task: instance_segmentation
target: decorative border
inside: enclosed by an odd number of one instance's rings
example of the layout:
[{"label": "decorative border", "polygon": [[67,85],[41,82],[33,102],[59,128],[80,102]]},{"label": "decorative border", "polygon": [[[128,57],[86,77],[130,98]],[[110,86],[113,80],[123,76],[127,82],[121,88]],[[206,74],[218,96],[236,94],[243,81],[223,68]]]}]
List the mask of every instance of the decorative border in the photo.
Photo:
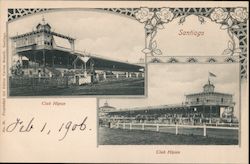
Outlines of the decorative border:
[{"label": "decorative border", "polygon": [[[179,24],[183,24],[187,16],[193,15],[197,16],[198,20],[202,24],[206,23],[205,22],[204,16],[215,22],[221,25],[221,30],[226,30],[230,38],[228,42],[228,46],[222,53],[223,56],[230,57],[230,61],[236,62],[231,56],[239,56],[239,61],[241,65],[241,79],[247,79],[247,27],[248,13],[247,9],[243,7],[231,8],[175,8],[148,8],[142,7],[135,15],[136,19],[140,22],[144,24],[145,31],[146,35],[146,42],[145,47],[142,51],[148,56],[148,62],[159,62],[164,61],[163,56],[161,50],[157,47],[157,43],[155,39],[154,39],[158,31],[164,29],[164,24],[168,23],[175,19],[179,18]],[[182,63],[199,63],[198,59],[188,57],[186,61],[182,61]],[[170,57],[170,59],[164,62],[170,63],[177,62],[179,61],[176,58]],[[234,35],[239,39],[239,45],[236,45]],[[154,56],[153,61],[150,57]],[[228,59],[223,62],[227,63]],[[215,58],[220,58],[219,56]]]},{"label": "decorative border", "polygon": [[[12,8],[8,9],[8,21],[12,21],[14,20],[25,16],[34,14],[49,11],[49,10],[52,11],[58,10],[61,8]],[[140,8],[92,8],[98,10],[102,10],[113,13],[117,13],[118,14],[127,16],[133,19],[137,19],[135,17],[135,13],[139,11]]]},{"label": "decorative border", "polygon": [[160,56],[162,57],[156,56],[150,56],[148,57],[147,58],[147,63],[167,63],[172,64],[177,63],[188,64],[190,63],[195,64],[193,63],[202,64],[212,64],[235,63],[239,63],[240,59],[239,56]]},{"label": "decorative border", "polygon": [[[139,22],[144,24],[145,34],[146,40],[145,47],[142,51],[147,55],[148,61],[146,62],[152,62],[154,57],[159,62],[163,61],[167,62],[164,58],[164,56],[159,48],[157,48],[157,43],[154,39],[157,34],[157,31],[164,29],[164,24],[168,23],[175,19],[179,18],[179,24],[183,24],[187,16],[196,15],[201,24],[205,23],[204,17],[206,17],[217,23],[221,24],[221,29],[227,31],[231,39],[228,42],[228,47],[222,52],[223,56],[230,57],[239,55],[239,60],[232,60],[235,62],[240,62],[241,66],[241,79],[247,79],[247,27],[248,13],[247,9],[242,7],[232,8],[221,8],[217,7],[213,8],[153,8],[140,7],[142,8],[94,8],[97,10],[102,10],[130,17],[130,18],[137,19]],[[49,10],[57,10],[54,8],[16,8],[14,9],[8,9],[8,21],[11,21],[27,15],[29,15],[41,12],[45,12]],[[186,60],[185,64],[186,63],[205,63],[199,59],[193,59],[191,60]],[[239,39],[239,45],[235,44],[234,35]],[[217,61],[221,57],[217,57],[213,60]]]},{"label": "decorative border", "polygon": [[36,14],[34,13],[44,12],[50,10],[54,10],[51,8],[16,8],[14,9],[8,9],[8,21],[11,21],[27,15]]}]

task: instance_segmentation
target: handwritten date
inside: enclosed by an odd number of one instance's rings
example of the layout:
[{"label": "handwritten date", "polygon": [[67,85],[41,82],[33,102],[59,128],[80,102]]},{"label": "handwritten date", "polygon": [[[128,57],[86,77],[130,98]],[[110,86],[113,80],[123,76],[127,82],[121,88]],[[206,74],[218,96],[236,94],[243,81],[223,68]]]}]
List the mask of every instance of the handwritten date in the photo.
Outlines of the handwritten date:
[{"label": "handwritten date", "polygon": [[[18,118],[13,122],[10,123],[5,126],[3,131],[5,131],[9,133],[16,132],[28,133],[37,129],[42,133],[43,132],[47,132],[47,135],[49,135],[52,130],[49,127],[48,129],[48,124],[49,123],[45,122],[42,127],[38,127],[35,122],[35,118],[34,117],[27,121]],[[64,140],[69,133],[75,131],[86,131],[87,127],[87,121],[88,117],[83,117],[83,118],[81,121],[77,122],[72,121],[62,122],[57,130],[55,130],[55,132],[60,133],[61,137],[57,140],[61,141]],[[90,128],[89,130],[91,130]]]}]

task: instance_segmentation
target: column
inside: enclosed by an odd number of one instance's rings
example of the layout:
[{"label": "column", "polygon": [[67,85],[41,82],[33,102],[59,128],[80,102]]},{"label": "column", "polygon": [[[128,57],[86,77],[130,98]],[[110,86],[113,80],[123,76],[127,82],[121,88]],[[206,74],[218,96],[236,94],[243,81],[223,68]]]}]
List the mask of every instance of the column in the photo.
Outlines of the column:
[{"label": "column", "polygon": [[176,135],[178,135],[178,125],[176,123]]},{"label": "column", "polygon": [[84,75],[86,78],[87,74],[87,65],[86,67],[87,63],[85,61],[84,63]]},{"label": "column", "polygon": [[19,55],[19,60],[22,67],[23,64],[22,55]]},{"label": "column", "polygon": [[156,130],[158,133],[159,129],[159,124],[157,124],[156,126]]},{"label": "column", "polygon": [[130,73],[126,72],[126,78],[128,78],[128,74]]},{"label": "column", "polygon": [[99,75],[100,74],[96,73],[96,80],[99,81]]},{"label": "column", "polygon": [[75,47],[74,40],[69,40],[71,47],[71,51],[74,52],[75,51]]},{"label": "column", "polygon": [[36,57],[36,51],[34,54],[34,58],[35,70],[36,72],[37,68]]},{"label": "column", "polygon": [[105,81],[106,79],[106,72],[103,72],[103,77]]},{"label": "column", "polygon": [[129,73],[129,78],[133,77],[132,76],[132,73]]},{"label": "column", "polygon": [[119,73],[116,73],[116,77],[118,80],[119,76]]},{"label": "column", "polygon": [[204,124],[204,127],[203,136],[206,136],[206,124]]},{"label": "column", "polygon": [[45,76],[45,71],[46,63],[45,54],[45,50],[43,48],[43,72]]},{"label": "column", "polygon": [[52,66],[54,69],[54,58],[55,58],[53,54],[52,56]]},{"label": "column", "polygon": [[136,72],[136,78],[138,78],[139,74],[140,73]]},{"label": "column", "polygon": [[210,104],[209,116],[210,118],[209,123],[213,122],[212,121],[212,106]]}]

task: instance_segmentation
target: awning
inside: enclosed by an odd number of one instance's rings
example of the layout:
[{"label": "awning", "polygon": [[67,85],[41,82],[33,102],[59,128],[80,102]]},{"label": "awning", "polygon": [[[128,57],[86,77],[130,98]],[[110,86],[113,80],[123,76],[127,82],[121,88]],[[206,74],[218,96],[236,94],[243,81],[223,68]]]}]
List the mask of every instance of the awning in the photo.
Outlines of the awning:
[{"label": "awning", "polygon": [[68,40],[54,35],[53,37],[54,41],[54,42],[56,45],[56,46],[64,48],[71,49],[71,46]]}]

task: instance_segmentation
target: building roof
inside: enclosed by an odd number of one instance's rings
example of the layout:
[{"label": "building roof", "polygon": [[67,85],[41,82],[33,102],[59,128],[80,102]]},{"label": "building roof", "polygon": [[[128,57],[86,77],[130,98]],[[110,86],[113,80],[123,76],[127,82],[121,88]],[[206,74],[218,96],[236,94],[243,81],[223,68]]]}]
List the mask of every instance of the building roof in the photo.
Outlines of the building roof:
[{"label": "building roof", "polygon": [[201,95],[212,95],[210,94],[217,95],[222,95],[231,96],[233,95],[228,93],[214,92],[200,92],[196,93],[192,93],[184,95],[186,96],[190,96]]},{"label": "building roof", "polygon": [[[61,34],[54,32],[53,33],[50,29],[52,28],[51,27],[48,23],[45,23],[45,20],[43,16],[42,21],[42,22],[37,24],[36,28],[37,29],[32,31],[32,32],[25,33],[18,35],[18,34],[15,36],[9,37],[12,39],[20,38],[23,37],[30,36],[30,35],[42,32],[44,32],[48,34],[54,35],[60,37],[70,40],[75,40],[74,38]],[[48,27],[49,29],[49,30],[46,30],[46,28],[43,28],[39,29],[40,26]]]},{"label": "building roof", "polygon": [[82,51],[77,51],[76,49],[75,54],[80,57],[79,58],[81,61],[81,57],[82,57],[86,56],[91,58],[95,62],[95,66],[100,67],[100,68],[103,67],[107,68],[109,70],[126,70],[130,71],[143,72],[145,67],[139,64],[135,64],[124,61],[119,60],[115,59],[112,59],[107,57],[103,57],[99,55],[91,53],[89,53]]},{"label": "building roof", "polygon": [[107,101],[106,101],[103,106],[99,107],[99,109],[117,109],[114,107],[109,105]]},{"label": "building roof", "polygon": [[50,28],[52,27],[48,24],[49,23],[43,24],[39,23],[36,27],[37,30],[39,27],[40,26],[46,26]]},{"label": "building roof", "polygon": [[[203,90],[202,92],[194,93],[187,94],[184,96],[195,96],[200,95],[198,96],[205,95],[212,95],[210,94],[215,95],[221,95],[228,96],[232,96],[232,94],[219,92],[215,92],[214,90],[215,86],[213,85],[209,79],[208,78],[208,83],[207,83],[203,86]],[[208,89],[210,90],[205,90]]]},{"label": "building roof", "polygon": [[153,110],[164,109],[170,109],[179,108],[183,108],[188,107],[187,105],[183,104],[170,104],[168,105],[159,105],[153,106],[139,107],[127,108],[123,108],[112,111],[109,112],[111,113],[122,112],[137,111]]},{"label": "building roof", "polygon": [[60,34],[52,31],[42,30],[34,30],[36,31],[28,32],[29,33],[18,34],[14,36],[11,36],[10,39],[15,39],[29,36],[35,34],[39,33],[44,32],[48,34],[53,35],[64,38],[65,39],[71,40],[75,40],[76,39],[62,34]]},{"label": "building roof", "polygon": [[[120,109],[113,111],[108,112],[110,113],[114,113],[125,112],[123,113],[130,112],[149,111],[159,110],[163,109],[164,110],[183,109],[193,106],[197,105],[201,105],[200,103],[198,104],[189,104],[182,103],[178,104],[174,104],[164,105],[152,106],[140,107],[128,108]],[[211,95],[209,94],[217,95],[221,95],[232,96],[232,94],[218,92],[214,92],[213,90],[210,92],[205,92],[205,91],[197,93],[193,93],[185,95],[186,96],[203,95]],[[214,85],[210,83],[210,81],[208,82],[209,83],[204,85],[208,85],[214,87]],[[207,105],[215,104],[213,103],[217,104],[217,102],[208,102],[210,103]],[[204,105],[203,103],[202,105]]]}]

